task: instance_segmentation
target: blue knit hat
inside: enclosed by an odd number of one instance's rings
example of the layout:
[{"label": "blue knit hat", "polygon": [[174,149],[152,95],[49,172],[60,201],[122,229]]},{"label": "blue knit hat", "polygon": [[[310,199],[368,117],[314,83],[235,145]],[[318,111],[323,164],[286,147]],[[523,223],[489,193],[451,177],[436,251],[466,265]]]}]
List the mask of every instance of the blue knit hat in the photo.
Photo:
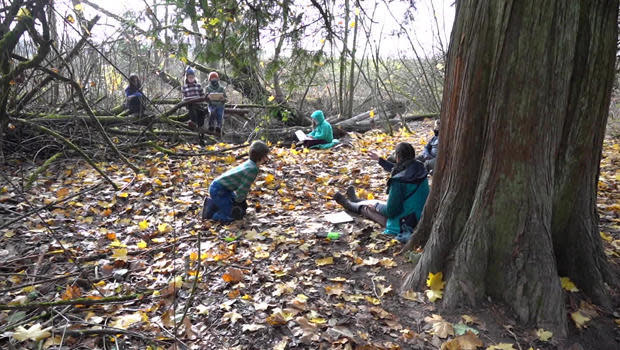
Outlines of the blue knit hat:
[{"label": "blue knit hat", "polygon": [[190,67],[188,67],[185,72],[186,77],[188,75],[195,75],[195,71]]}]

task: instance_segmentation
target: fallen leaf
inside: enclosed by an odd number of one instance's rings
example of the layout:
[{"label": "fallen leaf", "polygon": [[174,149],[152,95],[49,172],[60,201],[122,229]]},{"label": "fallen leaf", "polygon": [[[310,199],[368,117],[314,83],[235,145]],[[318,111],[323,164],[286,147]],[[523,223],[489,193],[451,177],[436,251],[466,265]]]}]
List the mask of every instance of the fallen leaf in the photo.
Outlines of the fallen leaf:
[{"label": "fallen leaf", "polygon": [[331,256],[319,259],[315,259],[316,265],[320,266],[329,265],[334,263],[333,257]]},{"label": "fallen leaf", "polygon": [[442,280],[443,275],[441,271],[435,274],[429,272],[429,275],[426,282],[427,286],[432,290],[441,290],[443,289],[445,284]]},{"label": "fallen leaf", "polygon": [[242,317],[239,313],[232,311],[230,312],[228,312],[223,315],[222,320],[226,321],[230,321],[230,323],[234,325],[238,320],[242,318]]},{"label": "fallen leaf", "polygon": [[536,330],[536,334],[539,340],[544,341],[542,342],[547,342],[552,336],[553,335],[552,332],[544,330],[545,329],[539,328],[541,329]]},{"label": "fallen leaf", "polygon": [[561,283],[562,288],[570,292],[578,292],[579,290],[573,282],[567,277],[560,277]]},{"label": "fallen leaf", "polygon": [[436,335],[440,338],[446,338],[451,335],[454,335],[454,331],[453,327],[451,323],[444,320],[441,316],[433,313],[431,317],[425,317],[424,321],[432,325],[432,333]]},{"label": "fallen leaf", "polygon": [[197,311],[197,314],[202,315],[208,315],[209,313],[209,308],[206,306],[201,304],[196,307]]},{"label": "fallen leaf", "polygon": [[440,291],[429,289],[430,290],[426,290],[425,293],[427,297],[431,302],[435,302],[437,299],[441,299],[442,297],[442,291]]},{"label": "fallen leaf", "polygon": [[244,332],[248,331],[253,332],[259,329],[262,329],[266,327],[264,325],[254,324],[244,324],[242,327],[242,331]]},{"label": "fallen leaf", "polygon": [[579,310],[578,311],[571,313],[571,317],[575,323],[578,329],[588,328],[587,327],[586,323],[591,320],[590,318],[586,316]]},{"label": "fallen leaf", "polygon": [[243,278],[243,272],[239,269],[230,267],[222,276],[222,278],[225,282],[230,283],[235,283],[241,281]]},{"label": "fallen leaf", "polygon": [[465,334],[457,337],[453,339],[442,344],[441,350],[475,350],[483,346],[483,342],[474,334],[470,332],[468,332]]},{"label": "fallen leaf", "polygon": [[51,336],[51,332],[49,331],[53,328],[51,326],[44,329],[40,328],[42,327],[40,323],[33,324],[29,329],[26,329],[22,326],[18,326],[15,331],[12,335],[13,338],[19,341],[23,341],[29,339],[34,341],[38,341],[47,338]]}]

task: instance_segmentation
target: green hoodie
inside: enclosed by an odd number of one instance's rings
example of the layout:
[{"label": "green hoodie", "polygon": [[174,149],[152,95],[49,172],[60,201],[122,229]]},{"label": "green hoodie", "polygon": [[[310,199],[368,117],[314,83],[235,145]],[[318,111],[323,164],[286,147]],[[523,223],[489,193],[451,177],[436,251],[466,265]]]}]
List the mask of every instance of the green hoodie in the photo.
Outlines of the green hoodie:
[{"label": "green hoodie", "polygon": [[331,125],[326,121],[323,113],[320,109],[312,113],[311,117],[317,121],[317,125],[313,131],[307,135],[315,139],[324,140],[330,144],[333,140],[333,134]]}]

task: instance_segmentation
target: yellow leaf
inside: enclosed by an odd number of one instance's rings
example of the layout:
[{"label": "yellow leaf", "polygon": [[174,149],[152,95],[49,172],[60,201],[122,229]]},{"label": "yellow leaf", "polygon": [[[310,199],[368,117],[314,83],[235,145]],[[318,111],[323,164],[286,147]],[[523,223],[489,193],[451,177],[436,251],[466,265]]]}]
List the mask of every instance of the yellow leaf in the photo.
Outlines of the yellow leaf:
[{"label": "yellow leaf", "polygon": [[435,274],[429,272],[428,278],[426,282],[427,285],[430,289],[435,290],[441,290],[443,289],[445,284],[442,280],[443,275],[441,271]]},{"label": "yellow leaf", "polygon": [[141,241],[137,243],[137,247],[141,249],[145,249],[147,247],[147,243],[143,240],[141,240]]},{"label": "yellow leaf", "polygon": [[116,259],[117,260],[127,261],[127,248],[120,248],[116,249],[113,249],[113,253],[112,258]]},{"label": "yellow leaf", "polygon": [[356,26],[356,22],[354,21],[353,20],[350,24],[350,27],[353,28]]},{"label": "yellow leaf", "polygon": [[356,16],[359,16],[360,14],[360,10],[359,8],[355,8],[354,12]]},{"label": "yellow leaf", "polygon": [[40,322],[35,324],[28,329],[26,329],[22,326],[17,327],[12,335],[13,338],[19,341],[23,341],[28,339],[32,340],[37,341],[47,338],[51,336],[51,332],[48,331],[52,328],[51,326],[42,330]]},{"label": "yellow leaf", "polygon": [[270,255],[271,254],[267,251],[259,251],[255,253],[254,256],[257,259],[264,259],[269,257]]},{"label": "yellow leaf", "polygon": [[83,9],[83,5],[80,3],[79,3],[75,5],[74,8],[77,11],[82,11]]},{"label": "yellow leaf", "polygon": [[139,228],[142,230],[146,230],[149,226],[150,225],[148,221],[146,219],[144,220],[139,222]]},{"label": "yellow leaf", "polygon": [[167,223],[163,223],[158,225],[158,232],[162,234],[168,233],[172,231],[172,227],[168,224]]},{"label": "yellow leaf", "polygon": [[560,279],[562,288],[570,292],[578,292],[579,290],[573,282],[567,277],[561,277]]},{"label": "yellow leaf", "polygon": [[434,290],[430,289],[425,291],[426,295],[431,302],[435,302],[437,299],[441,299],[442,297],[442,293],[444,293],[440,290]]},{"label": "yellow leaf", "polygon": [[121,192],[123,193],[119,193],[117,196],[121,198],[126,198],[130,195],[126,192]]},{"label": "yellow leaf", "polygon": [[126,248],[126,245],[117,240],[115,240],[109,244],[110,247],[115,248]]},{"label": "yellow leaf", "polygon": [[367,200],[374,200],[375,198],[373,194],[372,193],[368,193],[367,196]]},{"label": "yellow leaf", "polygon": [[571,313],[571,317],[575,323],[577,327],[578,328],[580,329],[584,328],[588,328],[587,327],[586,323],[591,320],[590,318],[586,316],[579,310],[578,311]]},{"label": "yellow leaf", "polygon": [[66,18],[67,21],[72,24],[75,23],[75,20],[73,16],[72,15],[68,15]]},{"label": "yellow leaf", "polygon": [[27,8],[23,7],[18,10],[17,15],[18,20],[21,20],[26,17],[30,17],[31,15],[30,11]]},{"label": "yellow leaf", "polygon": [[273,182],[275,178],[272,174],[268,174],[265,178],[265,183],[268,184],[272,183]]},{"label": "yellow leaf", "polygon": [[334,263],[333,258],[332,256],[331,256],[323,258],[314,260],[318,266],[320,266],[329,265]]},{"label": "yellow leaf", "polygon": [[191,252],[189,257],[191,261],[197,261],[198,259],[198,253],[196,252]]},{"label": "yellow leaf", "polygon": [[375,112],[373,108],[372,110],[370,110],[369,114],[370,118],[374,118],[375,116]]},{"label": "yellow leaf", "polygon": [[324,324],[328,321],[325,319],[320,317],[316,317],[309,320],[309,322],[316,324]]},{"label": "yellow leaf", "polygon": [[544,329],[541,328],[536,331],[536,334],[538,338],[538,339],[544,342],[547,342],[552,336],[553,335],[552,332],[544,330]]},{"label": "yellow leaf", "polygon": [[366,295],[365,297],[364,295],[365,300],[374,305],[378,305],[382,303],[381,302],[379,299]]},{"label": "yellow leaf", "polygon": [[272,102],[275,98],[275,96],[271,95],[268,99],[269,102]]},{"label": "yellow leaf", "polygon": [[610,235],[606,233],[601,231],[600,234],[601,238],[606,241],[608,242],[612,242],[613,240],[613,239]]}]

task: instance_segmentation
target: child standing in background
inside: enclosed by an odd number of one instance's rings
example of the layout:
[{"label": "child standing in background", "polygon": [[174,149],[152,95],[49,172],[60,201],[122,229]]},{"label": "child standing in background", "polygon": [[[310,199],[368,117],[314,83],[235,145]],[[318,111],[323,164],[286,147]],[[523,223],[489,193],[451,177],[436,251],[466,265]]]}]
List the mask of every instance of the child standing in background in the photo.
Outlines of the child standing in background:
[{"label": "child standing in background", "polygon": [[224,108],[227,96],[224,88],[219,84],[219,76],[217,72],[211,72],[209,75],[209,84],[206,89],[207,95],[214,94],[221,95],[221,98],[217,99],[209,99],[209,111],[208,132],[213,133],[217,135],[221,135],[224,115]]},{"label": "child standing in background", "polygon": [[236,219],[242,218],[245,213],[245,200],[252,184],[255,180],[259,170],[258,166],[264,163],[268,160],[269,147],[263,142],[259,141],[254,141],[250,147],[249,154],[250,159],[234,168],[227,171],[215,179],[211,184],[209,188],[209,197],[205,199],[203,211],[203,219],[210,219],[224,223],[228,223]]},{"label": "child standing in background", "polygon": [[[193,129],[199,128],[203,127],[204,121],[204,112],[200,104],[201,99],[204,95],[203,89],[200,84],[196,81],[195,72],[191,67],[188,67],[185,73],[185,82],[182,88],[183,102],[190,101],[185,105],[189,112],[190,120],[187,125]],[[192,100],[196,100],[195,102],[191,102]]]}]

